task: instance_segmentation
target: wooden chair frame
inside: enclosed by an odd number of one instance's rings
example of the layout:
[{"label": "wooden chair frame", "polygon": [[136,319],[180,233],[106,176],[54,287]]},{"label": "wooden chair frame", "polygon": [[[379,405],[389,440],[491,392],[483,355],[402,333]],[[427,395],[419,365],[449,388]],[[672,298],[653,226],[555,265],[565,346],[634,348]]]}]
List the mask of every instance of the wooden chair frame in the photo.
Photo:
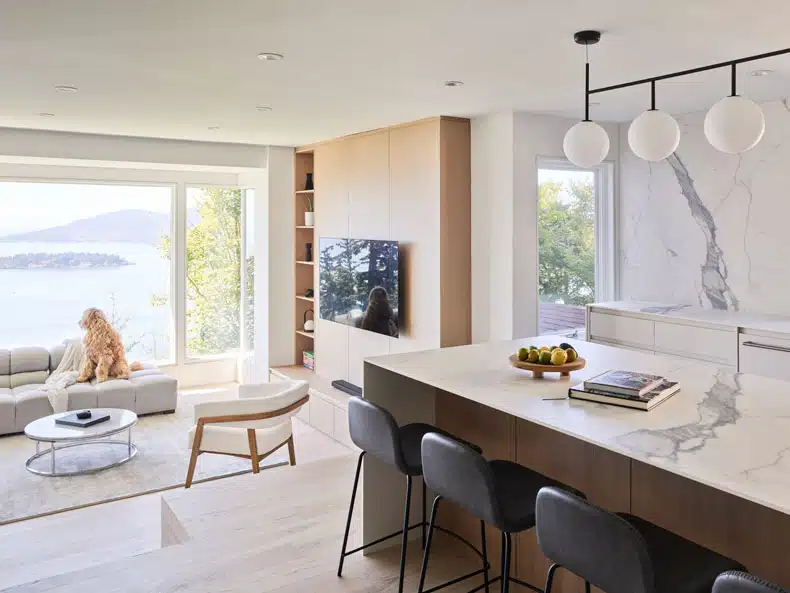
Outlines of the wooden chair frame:
[{"label": "wooden chair frame", "polygon": [[[252,463],[252,472],[256,474],[260,472],[259,464],[264,459],[287,444],[289,453],[289,461],[292,466],[296,464],[293,435],[269,451],[261,454],[257,450],[256,428],[246,428],[250,450],[250,454],[246,455],[216,451],[204,450],[200,449],[205,425],[272,419],[290,413],[304,405],[309,401],[309,394],[303,398],[284,408],[267,412],[219,416],[210,416],[198,418],[188,470],[184,487],[189,489],[192,484],[198,456],[203,453],[212,453],[250,459]],[[242,427],[237,430],[244,430]]]}]

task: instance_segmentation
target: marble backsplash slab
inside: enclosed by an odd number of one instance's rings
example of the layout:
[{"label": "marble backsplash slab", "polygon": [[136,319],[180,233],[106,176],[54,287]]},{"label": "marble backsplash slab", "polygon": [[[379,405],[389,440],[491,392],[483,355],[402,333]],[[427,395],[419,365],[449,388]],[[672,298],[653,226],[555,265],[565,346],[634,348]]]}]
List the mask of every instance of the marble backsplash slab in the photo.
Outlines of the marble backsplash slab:
[{"label": "marble backsplash slab", "polygon": [[627,125],[621,126],[619,237],[620,298],[698,305],[705,308],[790,315],[790,101],[786,100],[765,103],[766,131],[760,145],[742,155],[725,155],[712,148],[703,135],[704,112],[678,117],[681,130],[681,143],[675,154],[662,163],[648,163],[636,157],[627,146]]}]

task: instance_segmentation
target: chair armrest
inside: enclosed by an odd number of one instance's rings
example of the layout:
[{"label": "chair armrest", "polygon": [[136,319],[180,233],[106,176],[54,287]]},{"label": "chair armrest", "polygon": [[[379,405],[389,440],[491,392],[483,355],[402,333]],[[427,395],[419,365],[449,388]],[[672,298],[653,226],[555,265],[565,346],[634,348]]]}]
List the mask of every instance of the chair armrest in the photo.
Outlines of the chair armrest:
[{"label": "chair armrest", "polygon": [[236,400],[199,403],[195,407],[195,422],[198,424],[233,423],[266,420],[276,418],[296,411],[309,400],[309,395],[304,395],[302,398],[281,408],[273,409],[269,398],[248,398]]}]

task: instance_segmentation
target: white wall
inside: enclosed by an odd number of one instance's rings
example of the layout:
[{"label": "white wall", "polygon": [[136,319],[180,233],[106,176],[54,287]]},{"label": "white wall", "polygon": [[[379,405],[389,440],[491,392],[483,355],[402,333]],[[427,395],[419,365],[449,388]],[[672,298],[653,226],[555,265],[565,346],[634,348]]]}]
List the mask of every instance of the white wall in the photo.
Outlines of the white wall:
[{"label": "white wall", "polygon": [[514,294],[513,288],[514,224],[512,216],[505,218],[497,214],[514,211],[514,112],[508,111],[471,119],[472,213],[472,339],[474,343],[500,339],[511,339],[513,334]]},{"label": "white wall", "polygon": [[[704,111],[677,118],[681,128],[681,140],[675,155],[666,161],[651,164],[637,158],[627,145],[627,124],[621,126],[620,250],[619,255],[621,298],[696,305],[703,307],[788,315],[790,311],[787,290],[790,273],[790,242],[788,238],[790,167],[790,106],[786,100],[762,104],[766,120],[766,134],[756,147],[741,155],[726,155],[715,150],[705,139],[703,131]],[[679,184],[686,171],[688,176],[685,189]]]},{"label": "white wall", "polygon": [[[538,334],[538,292],[537,171],[539,158],[564,158],[562,146],[565,133],[578,120],[519,112],[503,112],[472,119],[472,205],[473,210],[472,233],[473,265],[472,275],[473,295],[473,338],[475,342],[533,336]],[[604,124],[612,142],[608,159],[616,163],[619,152],[619,132],[617,124]]]}]

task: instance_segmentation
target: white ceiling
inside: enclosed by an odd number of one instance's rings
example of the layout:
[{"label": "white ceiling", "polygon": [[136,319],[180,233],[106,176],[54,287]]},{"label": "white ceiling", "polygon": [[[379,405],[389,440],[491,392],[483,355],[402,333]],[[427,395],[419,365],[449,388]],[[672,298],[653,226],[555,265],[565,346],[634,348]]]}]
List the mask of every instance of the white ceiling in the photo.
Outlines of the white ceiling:
[{"label": "white ceiling", "polygon": [[[602,43],[591,48],[592,86],[600,86],[790,46],[790,2],[783,0],[336,0],[0,0],[0,126],[263,144],[296,145],[439,114],[471,116],[507,108],[579,117],[582,111],[583,49],[573,43],[571,34],[580,28],[598,28],[604,31]],[[729,92],[728,71],[722,70],[658,85],[659,106],[676,114],[704,108]],[[741,67],[741,93],[761,100],[790,96],[790,56]],[[593,118],[628,121],[648,105],[648,87],[598,95]],[[283,62],[261,62],[255,56],[264,51],[284,53]],[[770,68],[777,72],[765,78],[749,77],[748,70]],[[77,85],[78,93],[57,93],[54,85]],[[442,85],[448,79],[465,81],[464,87],[449,89]],[[270,113],[257,112],[255,105],[272,105]]]}]

